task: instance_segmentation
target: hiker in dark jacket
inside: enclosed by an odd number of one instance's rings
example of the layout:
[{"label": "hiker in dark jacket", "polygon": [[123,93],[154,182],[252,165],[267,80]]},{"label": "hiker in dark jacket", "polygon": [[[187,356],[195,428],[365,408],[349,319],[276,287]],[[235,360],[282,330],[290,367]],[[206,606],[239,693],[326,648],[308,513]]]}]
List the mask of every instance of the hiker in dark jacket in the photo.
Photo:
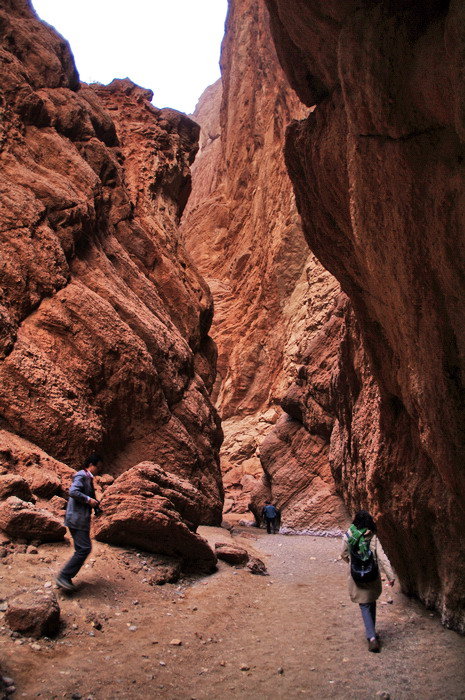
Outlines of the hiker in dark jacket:
[{"label": "hiker in dark jacket", "polygon": [[380,652],[379,637],[375,631],[376,615],[376,601],[382,593],[382,586],[380,570],[384,573],[390,586],[394,585],[395,580],[390,564],[381,548],[377,542],[375,521],[367,511],[361,510],[355,515],[353,523],[343,538],[343,549],[341,555],[343,560],[350,562],[351,549],[361,552],[371,550],[378,564],[378,571],[374,580],[358,585],[354,580],[349,569],[349,594],[352,601],[359,604],[365,628],[369,652]]},{"label": "hiker in dark jacket", "polygon": [[272,529],[274,534],[276,534],[277,530],[278,511],[275,506],[270,503],[270,501],[266,501],[265,505],[262,510],[262,515],[265,521],[267,529],[268,534],[271,534]]},{"label": "hiker in dark jacket", "polygon": [[66,510],[65,525],[69,528],[74,544],[75,552],[59,573],[56,579],[57,586],[69,591],[77,589],[71,579],[78,573],[92,549],[90,537],[91,510],[99,508],[99,503],[96,499],[93,478],[98,473],[103,461],[98,454],[94,453],[85,460],[83,469],[75,473],[69,492],[69,498]]}]

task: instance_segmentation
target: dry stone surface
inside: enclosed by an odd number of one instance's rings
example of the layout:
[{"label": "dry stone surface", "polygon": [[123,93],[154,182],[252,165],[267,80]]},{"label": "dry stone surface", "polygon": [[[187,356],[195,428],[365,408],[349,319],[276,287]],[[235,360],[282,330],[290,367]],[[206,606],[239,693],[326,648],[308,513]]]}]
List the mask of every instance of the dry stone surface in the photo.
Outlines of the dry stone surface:
[{"label": "dry stone surface", "polygon": [[249,555],[247,550],[237,545],[218,542],[220,543],[215,543],[215,552],[218,558],[226,562],[231,565],[245,565],[249,560]]},{"label": "dry stone surface", "polygon": [[0,503],[0,530],[3,530],[9,537],[17,539],[23,539],[27,541],[34,541],[51,542],[63,540],[66,530],[61,519],[59,519],[47,510],[37,507],[35,504],[24,501],[14,496],[10,496],[4,501]]},{"label": "dry stone surface", "polygon": [[4,474],[0,476],[0,500],[5,500],[10,496],[14,496],[22,500],[28,501],[32,501],[32,493],[26,480],[17,474]]},{"label": "dry stone surface", "polygon": [[60,608],[56,598],[53,592],[44,592],[30,591],[13,597],[8,600],[8,606],[5,615],[5,620],[10,629],[25,636],[38,638],[43,636],[52,637],[58,633],[60,625]]},{"label": "dry stone surface", "polygon": [[181,558],[186,565],[208,570],[214,569],[216,562],[216,556],[206,541],[195,532],[203,510],[202,501],[205,497],[188,482],[163,470],[157,465],[148,462],[144,462],[126,471],[107,489],[101,502],[102,515],[95,520],[94,527],[95,536],[98,540],[114,544],[138,547],[146,551],[163,553]]},{"label": "dry stone surface", "polygon": [[465,632],[463,511],[465,502],[464,356],[465,326],[463,299],[464,241],[463,237],[464,151],[463,90],[464,5],[460,2],[359,3],[352,0],[327,3],[320,0],[267,0],[276,48],[287,78],[305,104],[316,107],[307,119],[292,124],[287,133],[286,161],[294,186],[306,238],[315,255],[338,280],[352,303],[344,310],[337,364],[330,391],[334,424],[330,440],[330,461],[337,484],[351,510],[365,505],[378,519],[380,537],[406,592],[419,596],[427,605],[437,607],[445,624]]},{"label": "dry stone surface", "polygon": [[0,466],[25,477],[39,497],[63,496],[58,481],[67,490],[71,473],[95,447],[102,452],[113,477],[156,453],[167,469],[192,482],[203,494],[201,518],[205,522],[220,522],[223,496],[217,455],[222,437],[219,420],[208,396],[215,378],[216,349],[208,334],[212,316],[212,298],[207,286],[188,257],[178,235],[178,223],[191,188],[190,166],[196,153],[199,129],[193,121],[172,109],[156,109],[151,103],[152,93],[125,79],[106,86],[81,84],[67,41],[38,19],[29,0],[9,0],[0,7],[0,46],[2,119],[0,164],[2,173],[0,207],[2,266],[0,273],[0,416]]},{"label": "dry stone surface", "polygon": [[[264,3],[258,0],[233,0],[230,5],[221,59],[222,82],[209,87],[199,101],[193,117],[201,126],[201,149],[193,168],[193,191],[180,228],[188,250],[211,287],[215,302],[215,315],[211,332],[218,345],[218,376],[213,395],[221,415],[225,438],[221,454],[225,493],[225,512],[227,519],[243,513],[252,518],[248,508],[251,501],[257,516],[265,497],[272,496],[282,511],[283,524],[290,529],[338,530],[345,526],[346,517],[332,483],[328,458],[328,430],[314,439],[319,446],[291,463],[298,472],[298,489],[287,483],[289,455],[294,450],[290,442],[287,452],[279,442],[268,443],[265,462],[261,445],[282,414],[279,404],[308,358],[306,346],[331,314],[340,287],[309,251],[303,235],[283,157],[284,135],[290,119],[304,117],[308,112],[288,85],[276,58]],[[326,361],[329,354],[323,341],[313,347],[312,364],[315,371]],[[321,487],[326,511],[320,519],[317,507],[305,511],[304,499],[318,500]],[[337,342],[330,341],[331,363],[336,360]],[[329,384],[329,369],[320,380]],[[315,469],[321,477],[314,479]]]}]

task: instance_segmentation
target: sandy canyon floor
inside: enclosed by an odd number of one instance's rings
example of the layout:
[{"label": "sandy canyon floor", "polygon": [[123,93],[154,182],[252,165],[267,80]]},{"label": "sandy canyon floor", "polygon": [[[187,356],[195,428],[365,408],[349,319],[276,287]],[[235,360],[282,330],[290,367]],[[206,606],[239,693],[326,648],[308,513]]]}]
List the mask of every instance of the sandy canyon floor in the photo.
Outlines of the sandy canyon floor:
[{"label": "sandy canyon floor", "polygon": [[[121,698],[215,699],[220,698],[268,699],[279,698],[339,698],[446,699],[465,698],[465,638],[441,626],[438,617],[394,589],[386,589],[379,603],[379,630],[383,644],[381,654],[367,653],[358,607],[349,601],[346,586],[346,565],[339,560],[340,540],[299,536],[268,535],[263,531],[241,529],[232,539],[266,561],[270,576],[264,577],[220,563],[217,573],[206,578],[190,579],[160,587],[152,587],[146,582],[148,555],[95,543],[92,558],[75,581],[81,580],[81,589],[70,597],[58,592],[64,625],[56,640],[25,640],[12,638],[0,619],[0,658],[5,672],[16,681],[16,698],[77,698],[98,700]],[[41,545],[38,554],[11,554],[0,568],[0,598],[22,587],[49,587],[57,569],[72,551],[68,545]],[[231,540],[229,532],[215,528],[200,528],[210,542]]]}]

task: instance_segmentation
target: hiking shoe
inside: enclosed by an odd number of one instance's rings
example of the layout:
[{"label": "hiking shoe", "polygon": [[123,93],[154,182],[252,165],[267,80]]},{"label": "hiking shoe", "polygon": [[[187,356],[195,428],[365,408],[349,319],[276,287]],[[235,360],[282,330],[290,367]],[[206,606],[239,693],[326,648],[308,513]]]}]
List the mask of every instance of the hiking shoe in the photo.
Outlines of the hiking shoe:
[{"label": "hiking shoe", "polygon": [[375,639],[370,639],[368,642],[368,649],[370,652],[379,653],[380,651],[380,647],[378,639],[374,638]]},{"label": "hiking shoe", "polygon": [[76,586],[70,581],[72,580],[67,579],[60,575],[58,575],[55,580],[58,587],[68,591],[74,591],[76,590]]}]

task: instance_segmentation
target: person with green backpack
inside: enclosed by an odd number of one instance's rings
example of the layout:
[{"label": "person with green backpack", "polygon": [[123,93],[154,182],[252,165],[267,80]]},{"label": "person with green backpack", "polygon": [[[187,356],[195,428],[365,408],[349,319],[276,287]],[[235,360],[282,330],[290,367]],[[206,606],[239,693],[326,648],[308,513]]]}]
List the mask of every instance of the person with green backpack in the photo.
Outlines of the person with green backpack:
[{"label": "person with green backpack", "polygon": [[361,510],[356,513],[353,522],[343,539],[344,544],[341,558],[350,564],[349,583],[349,594],[352,601],[359,604],[365,628],[369,651],[376,653],[380,651],[379,637],[376,632],[376,601],[382,593],[382,587],[380,569],[381,568],[387,579],[390,586],[394,585],[395,580],[393,572],[387,559],[382,552],[377,551],[376,525],[371,515],[367,511]]}]

